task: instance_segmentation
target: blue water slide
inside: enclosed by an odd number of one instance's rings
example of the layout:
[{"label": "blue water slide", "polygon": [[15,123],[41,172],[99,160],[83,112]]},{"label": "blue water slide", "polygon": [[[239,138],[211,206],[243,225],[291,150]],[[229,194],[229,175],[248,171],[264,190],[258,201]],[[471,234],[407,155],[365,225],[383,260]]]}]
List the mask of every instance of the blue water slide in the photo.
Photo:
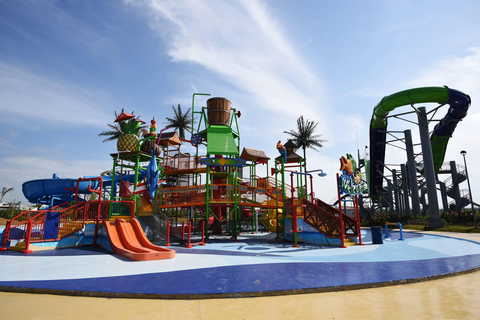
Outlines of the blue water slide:
[{"label": "blue water slide", "polygon": [[[77,185],[77,179],[71,178],[61,178],[55,177],[48,179],[41,179],[28,181],[22,184],[22,191],[26,199],[30,202],[50,205],[68,202],[75,200],[75,189]],[[93,180],[89,181],[80,181],[79,186],[79,194],[92,194],[88,189],[89,183],[91,189],[98,189],[100,185],[99,180]],[[102,176],[104,188],[109,186],[112,180],[112,176]],[[122,180],[131,182],[134,178],[134,175],[123,175]],[[116,174],[113,178],[116,182],[120,180],[120,176]],[[138,179],[142,179],[141,174]],[[88,176],[87,178],[92,178],[92,176]]]}]

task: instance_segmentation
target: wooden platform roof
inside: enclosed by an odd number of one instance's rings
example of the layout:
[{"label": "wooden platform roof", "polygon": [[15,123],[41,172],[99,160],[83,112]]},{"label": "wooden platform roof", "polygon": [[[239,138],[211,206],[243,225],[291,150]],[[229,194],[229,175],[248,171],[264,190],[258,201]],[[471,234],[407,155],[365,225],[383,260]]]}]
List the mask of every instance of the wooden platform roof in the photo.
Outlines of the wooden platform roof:
[{"label": "wooden platform roof", "polygon": [[167,146],[168,144],[173,145],[182,145],[182,143],[176,131],[172,131],[174,132],[163,132],[161,135],[160,139],[159,144],[163,146]]},{"label": "wooden platform roof", "polygon": [[254,162],[264,162],[271,159],[265,154],[266,153],[262,150],[244,147],[241,154],[240,158],[245,160],[248,161],[252,161],[252,158]]}]

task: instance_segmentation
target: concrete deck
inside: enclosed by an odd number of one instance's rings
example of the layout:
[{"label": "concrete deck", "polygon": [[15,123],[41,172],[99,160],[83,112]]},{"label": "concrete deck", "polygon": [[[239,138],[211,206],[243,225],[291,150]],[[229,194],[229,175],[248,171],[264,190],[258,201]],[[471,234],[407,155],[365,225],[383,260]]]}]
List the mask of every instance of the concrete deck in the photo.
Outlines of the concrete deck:
[{"label": "concrete deck", "polygon": [[[65,311],[88,305],[81,317],[88,315],[99,319],[141,317],[146,319],[155,317],[170,318],[181,316],[190,319],[241,319],[275,318],[279,319],[316,318],[377,318],[400,319],[408,317],[417,319],[436,318],[474,319],[480,310],[479,301],[476,297],[480,292],[480,272],[471,272],[480,267],[480,234],[405,233],[405,241],[396,241],[397,233],[382,245],[368,244],[345,249],[319,247],[306,245],[294,249],[287,242],[272,243],[258,235],[246,237],[239,242],[222,241],[191,249],[178,248],[176,259],[168,261],[138,262],[127,261],[117,256],[96,251],[72,249],[52,250],[39,250],[27,256],[14,252],[0,255],[0,284],[4,290],[79,294],[99,296],[173,298],[177,299],[186,298],[190,300],[144,300],[67,297],[13,293],[0,293],[0,306],[3,314],[9,315],[39,315],[38,310],[50,305],[56,312],[45,310],[44,317],[51,319],[58,314],[67,315],[62,310],[67,305],[71,305]],[[253,299],[211,299],[215,297],[235,297],[267,295]],[[375,288],[338,292],[323,292],[368,287]],[[302,292],[320,292],[324,293],[287,295]],[[100,314],[108,306],[108,314]],[[202,297],[210,299],[191,300]],[[411,283],[396,286],[392,284]],[[436,278],[440,280],[423,281]],[[283,295],[274,297],[268,295]]]}]

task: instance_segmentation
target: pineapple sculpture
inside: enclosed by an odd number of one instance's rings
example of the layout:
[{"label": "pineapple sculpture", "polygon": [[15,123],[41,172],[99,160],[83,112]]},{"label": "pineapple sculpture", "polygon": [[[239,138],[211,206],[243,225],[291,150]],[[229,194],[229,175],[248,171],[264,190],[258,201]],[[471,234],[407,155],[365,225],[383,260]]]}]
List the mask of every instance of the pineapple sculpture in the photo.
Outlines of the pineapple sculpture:
[{"label": "pineapple sculpture", "polygon": [[131,114],[125,113],[123,107],[120,114],[115,113],[116,121],[115,119],[115,124],[107,124],[111,130],[101,132],[99,135],[107,138],[102,142],[112,141],[117,140],[117,151],[129,151],[133,152],[138,150],[139,138],[142,129],[147,127],[143,125],[146,123],[133,115],[133,110]]},{"label": "pineapple sculpture", "polygon": [[123,112],[116,118],[115,122],[119,123],[122,134],[118,137],[117,142],[117,151],[127,151],[134,152],[138,150],[139,138],[139,133],[141,129],[144,122],[137,118],[132,114],[127,114]]}]

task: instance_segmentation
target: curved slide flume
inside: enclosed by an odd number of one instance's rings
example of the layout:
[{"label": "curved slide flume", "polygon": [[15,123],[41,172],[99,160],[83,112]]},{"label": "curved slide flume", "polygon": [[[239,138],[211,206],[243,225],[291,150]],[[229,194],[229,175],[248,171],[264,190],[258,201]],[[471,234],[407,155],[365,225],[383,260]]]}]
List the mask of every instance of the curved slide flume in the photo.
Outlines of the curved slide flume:
[{"label": "curved slide flume", "polygon": [[370,159],[366,165],[367,179],[370,196],[374,199],[378,198],[377,189],[381,189],[382,185],[382,175],[377,172],[376,164],[378,164],[378,170],[383,174],[383,164],[385,160],[385,155],[387,123],[387,117],[390,111],[402,106],[421,103],[430,103],[449,104],[449,109],[446,115],[435,127],[430,139],[431,141],[435,171],[438,172],[444,160],[447,145],[450,138],[458,123],[466,116],[471,100],[469,96],[459,91],[445,87],[425,87],[402,91],[385,97],[375,106],[370,124]]},{"label": "curved slide flume", "polygon": [[[53,202],[56,204],[67,202],[75,200],[75,190],[78,179],[72,178],[59,178],[54,175],[54,178],[46,179],[40,179],[28,181],[22,184],[22,191],[26,199],[31,203],[38,203],[51,205],[52,198],[59,203]],[[89,184],[92,189],[97,189],[99,186],[99,182],[95,180],[90,181],[80,181],[78,190],[79,194],[88,194],[92,193],[88,189]],[[104,186],[112,181],[112,176],[102,176]],[[123,175],[122,181],[134,181],[134,175]],[[113,179],[117,181],[120,181],[120,176],[116,175]],[[142,179],[143,175],[139,175],[139,179]]]},{"label": "curved slide flume", "polygon": [[[22,184],[22,191],[25,197],[29,202],[34,203],[50,204],[52,197],[63,202],[68,202],[74,200],[75,190],[78,179],[54,177],[50,179],[40,179],[28,181]],[[89,182],[92,189],[97,189],[99,185],[98,181],[81,181],[79,184],[79,193],[84,194],[91,194],[88,190]]]}]

